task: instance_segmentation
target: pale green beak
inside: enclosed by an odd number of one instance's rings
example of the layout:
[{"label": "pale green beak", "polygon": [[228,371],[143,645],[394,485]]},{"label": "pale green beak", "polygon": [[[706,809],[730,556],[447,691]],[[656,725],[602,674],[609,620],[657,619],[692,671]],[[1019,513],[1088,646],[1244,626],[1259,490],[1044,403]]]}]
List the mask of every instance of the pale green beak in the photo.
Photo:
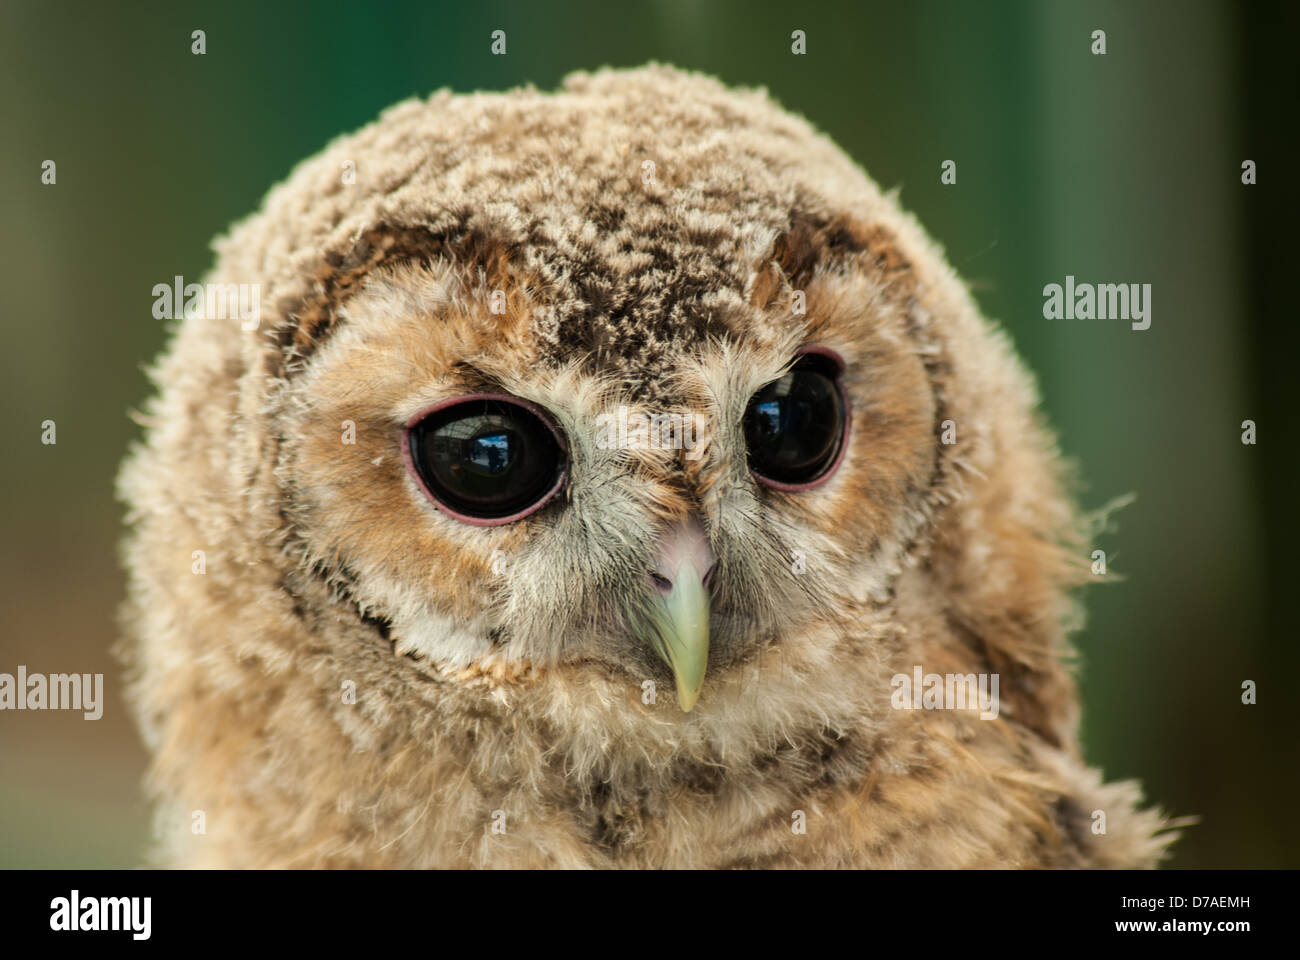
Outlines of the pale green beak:
[{"label": "pale green beak", "polygon": [[648,603],[646,640],[674,672],[679,707],[689,713],[698,699],[704,680],[708,660],[710,603],[703,576],[690,561],[683,561],[674,572],[671,589],[665,594],[651,597]]},{"label": "pale green beak", "polygon": [[660,533],[653,572],[657,590],[648,590],[648,595],[635,605],[638,615],[634,619],[637,633],[673,671],[679,705],[684,712],[690,712],[698,699],[703,685],[708,662],[710,603],[708,580],[714,565],[714,558],[704,531],[697,519],[691,517]]}]

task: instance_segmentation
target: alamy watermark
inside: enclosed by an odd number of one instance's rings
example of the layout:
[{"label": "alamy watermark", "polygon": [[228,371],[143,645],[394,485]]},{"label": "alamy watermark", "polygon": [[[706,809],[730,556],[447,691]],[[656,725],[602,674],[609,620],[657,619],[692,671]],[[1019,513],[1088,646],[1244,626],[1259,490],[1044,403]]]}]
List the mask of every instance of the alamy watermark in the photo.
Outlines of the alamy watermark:
[{"label": "alamy watermark", "polygon": [[891,706],[895,709],[943,709],[956,710],[979,709],[981,719],[996,719],[999,713],[999,674],[923,674],[923,669],[918,664],[911,675],[901,673],[895,674],[891,680]]},{"label": "alamy watermark", "polygon": [[1152,284],[1106,284],[1076,283],[1073,275],[1067,275],[1065,285],[1053,283],[1045,285],[1043,289],[1044,303],[1042,316],[1046,319],[1121,319],[1131,321],[1132,330],[1147,330],[1151,324]]},{"label": "alamy watermark", "polygon": [[160,283],[151,288],[154,297],[153,318],[161,320],[166,319],[175,320],[187,317],[215,320],[240,320],[241,329],[251,331],[257,328],[260,320],[260,283],[192,283],[186,284],[182,276],[176,275],[172,284]]},{"label": "alamy watermark", "polygon": [[78,890],[72,889],[69,897],[57,897],[51,900],[50,930],[66,932],[93,931],[119,931],[130,932],[134,940],[148,940],[151,935],[151,897],[83,897]]},{"label": "alamy watermark", "polygon": [[25,665],[18,665],[17,674],[0,673],[0,710],[81,710],[85,720],[99,720],[103,711],[103,674],[54,674],[28,673]]},{"label": "alamy watermark", "polygon": [[703,448],[699,441],[705,425],[705,417],[701,414],[647,414],[629,411],[628,406],[620,405],[615,413],[602,413],[596,417],[597,434],[596,441],[598,449],[639,449],[686,450],[686,459],[697,460],[703,453]]}]

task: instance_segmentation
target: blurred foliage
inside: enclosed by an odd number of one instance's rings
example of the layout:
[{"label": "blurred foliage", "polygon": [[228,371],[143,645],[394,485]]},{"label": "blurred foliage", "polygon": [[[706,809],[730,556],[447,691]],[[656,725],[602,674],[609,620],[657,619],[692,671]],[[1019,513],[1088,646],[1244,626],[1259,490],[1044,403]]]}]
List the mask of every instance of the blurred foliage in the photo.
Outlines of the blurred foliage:
[{"label": "blurred foliage", "polygon": [[[828,4],[661,2],[633,6],[596,1],[570,4],[77,4],[8,2],[0,11],[4,303],[2,566],[5,611],[0,670],[105,671],[108,705],[100,722],[53,714],[0,714],[0,866],[131,865],[140,861],[148,831],[139,787],[145,756],[125,715],[117,669],[108,655],[124,581],[115,560],[121,513],[111,491],[117,464],[136,429],[126,415],[148,392],[140,367],[159,352],[165,332],[151,314],[153,284],[206,271],[211,237],[248,212],[296,163],[397,100],[447,86],[459,91],[554,85],[569,71],[658,60],[762,87],[831,135],[924,222],[990,315],[1006,326],[1041,383],[1046,411],[1078,469],[1085,506],[1137,493],[1099,543],[1124,581],[1088,593],[1089,624],[1079,636],[1087,755],[1113,778],[1140,777],[1150,798],[1172,812],[1202,817],[1176,850],[1175,866],[1297,866],[1300,841],[1290,803],[1297,787],[1294,616],[1283,606],[1294,578],[1293,446],[1284,441],[1283,396],[1294,383],[1294,309],[1284,309],[1281,285],[1293,271],[1284,137],[1294,123],[1296,5],[1193,2]],[[1153,284],[1153,327],[1135,334],[1123,322],[1042,320],[1042,287],[1072,274],[1082,280]],[[1242,446],[1239,425],[1247,417],[1260,423],[1259,446]],[[1239,184],[1243,158],[1259,163],[1259,186]],[[1240,682],[1259,682],[1259,705],[1241,706]],[[507,30],[508,55],[489,55],[491,31]],[[58,446],[40,445],[39,424],[57,420]],[[939,184],[942,160],[958,161],[957,185]],[[58,161],[57,186],[39,184],[43,160]],[[1089,35],[1105,28],[1108,54],[1091,56]],[[807,55],[790,54],[794,28],[807,31]],[[207,54],[189,53],[193,29],[206,30]]]}]

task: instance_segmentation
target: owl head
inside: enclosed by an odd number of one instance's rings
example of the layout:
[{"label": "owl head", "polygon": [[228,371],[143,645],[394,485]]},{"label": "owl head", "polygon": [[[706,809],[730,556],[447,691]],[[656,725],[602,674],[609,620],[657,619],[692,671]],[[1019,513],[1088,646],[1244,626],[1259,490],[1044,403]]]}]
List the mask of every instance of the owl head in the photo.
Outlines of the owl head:
[{"label": "owl head", "polygon": [[159,752],[201,734],[197,702],[220,702],[267,725],[367,750],[500,738],[480,769],[506,776],[526,743],[575,775],[647,777],[690,754],[717,765],[806,730],[882,730],[898,665],[970,655],[1002,672],[1002,711],[1057,743],[1069,734],[1074,702],[1059,660],[1078,526],[1027,375],[920,228],[828,139],[757,91],[734,91],[702,76],[653,67],[572,75],[554,95],[528,89],[404,102],[306,162],[220,243],[210,284],[257,284],[262,305],[255,330],[225,318],[188,317],[155,373],[161,389],[121,484],[133,511],[131,632],[144,727]]}]

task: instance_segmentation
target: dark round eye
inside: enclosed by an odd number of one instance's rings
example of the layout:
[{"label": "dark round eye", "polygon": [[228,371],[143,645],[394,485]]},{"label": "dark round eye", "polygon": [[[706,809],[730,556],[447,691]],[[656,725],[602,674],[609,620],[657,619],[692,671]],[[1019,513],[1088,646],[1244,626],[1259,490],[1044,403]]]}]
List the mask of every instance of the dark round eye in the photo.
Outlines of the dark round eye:
[{"label": "dark round eye", "polygon": [[809,352],[802,355],[786,375],[762,388],[750,400],[744,421],[750,468],[758,480],[777,489],[800,490],[816,485],[829,477],[841,458],[848,428],[847,405],[837,380],[841,368],[836,359],[826,354]]},{"label": "dark round eye", "polygon": [[456,518],[474,524],[491,525],[517,520],[541,507],[563,485],[565,458],[557,433],[533,405],[501,395],[472,395],[439,405],[407,427],[408,464],[435,503]]}]

